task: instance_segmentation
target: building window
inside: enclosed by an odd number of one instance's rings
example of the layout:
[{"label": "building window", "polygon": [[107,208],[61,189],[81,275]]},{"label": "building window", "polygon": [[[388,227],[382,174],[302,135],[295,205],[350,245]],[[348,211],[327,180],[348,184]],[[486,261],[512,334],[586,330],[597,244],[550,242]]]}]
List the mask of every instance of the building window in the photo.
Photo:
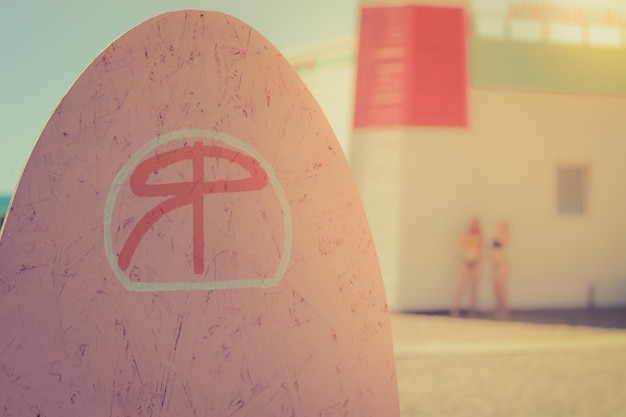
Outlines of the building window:
[{"label": "building window", "polygon": [[585,166],[562,166],[557,169],[558,214],[568,214],[581,215],[587,213],[588,177],[588,168]]}]

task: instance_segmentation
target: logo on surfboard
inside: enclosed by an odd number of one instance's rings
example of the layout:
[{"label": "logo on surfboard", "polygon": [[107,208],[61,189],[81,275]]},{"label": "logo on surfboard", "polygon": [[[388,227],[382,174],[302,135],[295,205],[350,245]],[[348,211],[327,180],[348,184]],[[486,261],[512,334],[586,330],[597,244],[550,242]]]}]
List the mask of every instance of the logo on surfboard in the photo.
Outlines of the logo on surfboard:
[{"label": "logo on surfboard", "polygon": [[181,130],[155,137],[133,154],[115,177],[106,202],[104,216],[106,257],[115,275],[128,291],[208,290],[253,287],[272,287],[284,277],[291,250],[292,232],[290,206],[272,167],[258,151],[248,144],[221,132],[198,130]]}]

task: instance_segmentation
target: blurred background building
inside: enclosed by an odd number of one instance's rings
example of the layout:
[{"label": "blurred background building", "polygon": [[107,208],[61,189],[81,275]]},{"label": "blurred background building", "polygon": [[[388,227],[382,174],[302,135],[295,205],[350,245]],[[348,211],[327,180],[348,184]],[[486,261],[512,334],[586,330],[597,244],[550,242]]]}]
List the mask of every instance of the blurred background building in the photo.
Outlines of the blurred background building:
[{"label": "blurred background building", "polygon": [[[490,245],[498,221],[509,221],[511,230],[509,296],[512,309],[604,307],[626,305],[626,229],[622,215],[626,210],[626,116],[626,5],[623,1],[425,0],[406,3],[362,0],[360,36],[285,53],[326,112],[347,155],[363,199],[375,239],[390,307],[394,311],[446,310],[450,307],[458,273],[457,241],[472,216],[477,216],[482,226],[486,247]],[[493,304],[488,262],[484,262],[478,308],[489,311]]]}]

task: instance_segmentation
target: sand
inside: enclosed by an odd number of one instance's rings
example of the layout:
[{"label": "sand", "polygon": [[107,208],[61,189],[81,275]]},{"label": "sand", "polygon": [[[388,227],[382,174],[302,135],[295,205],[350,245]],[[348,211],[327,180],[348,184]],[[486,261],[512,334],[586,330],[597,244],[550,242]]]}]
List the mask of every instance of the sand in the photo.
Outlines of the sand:
[{"label": "sand", "polygon": [[499,322],[448,317],[392,314],[392,325],[402,417],[422,416],[457,417],[525,416],[532,417],[562,416],[567,417],[615,417],[626,416],[626,329],[605,329],[577,326]]}]

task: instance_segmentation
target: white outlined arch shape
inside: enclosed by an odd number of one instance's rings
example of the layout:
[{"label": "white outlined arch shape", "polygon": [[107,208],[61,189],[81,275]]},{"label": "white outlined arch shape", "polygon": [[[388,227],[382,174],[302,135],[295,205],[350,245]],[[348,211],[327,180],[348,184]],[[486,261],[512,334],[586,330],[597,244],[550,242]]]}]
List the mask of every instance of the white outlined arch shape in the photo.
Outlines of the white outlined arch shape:
[{"label": "white outlined arch shape", "polygon": [[[286,196],[271,165],[254,147],[225,133],[198,129],[187,129],[166,133],[155,137],[146,143],[127,161],[114,178],[104,206],[104,240],[106,257],[115,275],[127,290],[133,292],[191,291],[192,290],[218,290],[242,288],[265,288],[272,287],[278,284],[286,272],[291,253],[293,240],[293,230],[290,206]],[[191,137],[216,139],[255,158],[266,173],[269,181],[276,193],[283,212],[284,228],[284,235],[283,250],[277,270],[271,279],[243,279],[223,281],[189,282],[132,282],[119,267],[113,247],[111,228],[111,221],[114,207],[118,192],[133,170],[148,153],[159,146],[171,141]]]}]

